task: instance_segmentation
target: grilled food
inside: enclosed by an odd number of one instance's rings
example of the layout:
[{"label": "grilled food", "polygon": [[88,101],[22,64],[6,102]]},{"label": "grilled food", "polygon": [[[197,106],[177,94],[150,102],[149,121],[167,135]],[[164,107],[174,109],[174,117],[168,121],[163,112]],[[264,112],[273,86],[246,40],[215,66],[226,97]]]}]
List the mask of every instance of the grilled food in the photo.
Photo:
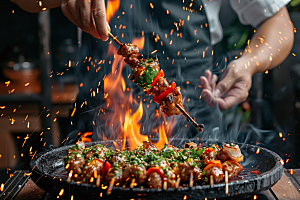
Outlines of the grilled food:
[{"label": "grilled food", "polygon": [[[74,174],[71,180],[82,182],[93,182],[99,176],[101,176],[101,182],[110,182],[113,178],[115,183],[124,184],[133,182],[144,187],[157,188],[170,187],[175,187],[176,183],[180,177],[180,184],[187,184],[190,182],[200,184],[207,184],[212,176],[214,183],[218,183],[224,181],[224,175],[226,170],[231,178],[237,176],[242,169],[241,165],[235,160],[228,156],[222,156],[222,160],[217,160],[221,150],[228,148],[228,143],[220,148],[216,145],[212,145],[208,147],[199,147],[194,143],[190,143],[186,144],[184,149],[180,149],[171,145],[166,145],[160,150],[154,145],[148,142],[144,142],[143,145],[133,150],[113,150],[100,144],[86,148],[81,143],[69,148],[68,155],[63,158],[69,171],[73,170]],[[234,151],[240,151],[236,146]],[[81,163],[76,165],[70,163]]]}]

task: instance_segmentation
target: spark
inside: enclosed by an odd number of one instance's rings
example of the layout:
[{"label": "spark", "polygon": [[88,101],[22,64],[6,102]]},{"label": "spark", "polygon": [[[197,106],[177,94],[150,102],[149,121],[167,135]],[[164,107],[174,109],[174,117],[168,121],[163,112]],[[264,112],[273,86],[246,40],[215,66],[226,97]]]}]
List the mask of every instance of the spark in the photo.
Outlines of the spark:
[{"label": "spark", "polygon": [[64,192],[64,189],[62,188],[59,193],[59,196],[62,196]]},{"label": "spark", "polygon": [[167,14],[169,14],[169,10],[166,10]]},{"label": "spark", "polygon": [[296,54],[294,53],[291,54],[294,56],[296,56]]},{"label": "spark", "polygon": [[75,102],[75,106],[71,114],[71,117],[73,117],[75,113],[76,109],[76,104]]},{"label": "spark", "polygon": [[157,50],[154,50],[154,51],[150,53],[153,54],[157,52]]},{"label": "spark", "polygon": [[150,3],[150,6],[153,10],[154,7],[152,3]]},{"label": "spark", "polygon": [[254,195],[253,198],[255,200],[257,199],[257,195]]},{"label": "spark", "polygon": [[5,109],[5,106],[0,106],[0,109]]},{"label": "spark", "polygon": [[4,185],[5,187],[4,183],[1,183],[1,187],[0,191],[3,192],[4,190]]},{"label": "spark", "polygon": [[290,172],[291,176],[293,173],[293,169],[291,169]]},{"label": "spark", "polygon": [[27,128],[31,127],[30,126],[30,122],[27,123]]},{"label": "spark", "polygon": [[13,9],[12,11],[13,15],[15,11]]},{"label": "spark", "polygon": [[10,81],[6,81],[5,84],[7,88],[9,86],[11,82]]},{"label": "spark", "polygon": [[281,138],[283,136],[281,131],[280,133],[279,131],[279,137]]},{"label": "spark", "polygon": [[267,69],[265,72],[265,74],[268,74],[269,73]]},{"label": "spark", "polygon": [[42,1],[40,1],[38,2],[40,7],[42,6]]},{"label": "spark", "polygon": [[284,164],[284,160],[282,158],[280,161],[283,166]]},{"label": "spark", "polygon": [[15,120],[13,117],[11,120],[11,124],[14,124]]},{"label": "spark", "polygon": [[66,164],[65,169],[68,169],[70,165],[68,162],[67,165]]},{"label": "spark", "polygon": [[256,154],[259,154],[260,150],[260,148],[258,148],[256,152]]}]

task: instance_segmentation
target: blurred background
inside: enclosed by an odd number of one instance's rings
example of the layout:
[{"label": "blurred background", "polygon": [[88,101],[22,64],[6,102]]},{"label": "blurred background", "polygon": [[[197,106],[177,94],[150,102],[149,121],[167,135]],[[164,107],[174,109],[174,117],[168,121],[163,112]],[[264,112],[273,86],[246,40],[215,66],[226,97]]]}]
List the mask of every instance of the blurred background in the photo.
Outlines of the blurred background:
[{"label": "blurred background", "polygon": [[[0,154],[0,183],[4,182],[16,169],[29,169],[28,163],[36,153],[54,147],[61,146],[68,133],[67,130],[68,118],[72,104],[75,100],[78,92],[78,85],[76,75],[77,53],[80,46],[77,27],[70,22],[62,13],[60,8],[45,11],[38,14],[27,13],[7,0],[3,0],[0,4],[1,29],[0,36]],[[243,123],[251,123],[261,130],[275,130],[283,141],[287,138],[295,143],[300,142],[300,45],[300,36],[297,29],[300,25],[300,0],[293,0],[288,6],[291,18],[295,28],[295,44],[289,56],[281,65],[274,69],[253,77],[253,85],[248,100],[251,108],[244,108]],[[249,26],[242,26],[237,19],[226,19],[226,8],[224,13],[220,13],[220,18],[224,26],[224,39],[217,47],[229,50],[233,57],[240,56],[248,40],[252,35],[254,30]],[[286,167],[300,167],[298,161],[290,158],[295,157],[300,157],[298,148],[291,154],[284,158]]]}]

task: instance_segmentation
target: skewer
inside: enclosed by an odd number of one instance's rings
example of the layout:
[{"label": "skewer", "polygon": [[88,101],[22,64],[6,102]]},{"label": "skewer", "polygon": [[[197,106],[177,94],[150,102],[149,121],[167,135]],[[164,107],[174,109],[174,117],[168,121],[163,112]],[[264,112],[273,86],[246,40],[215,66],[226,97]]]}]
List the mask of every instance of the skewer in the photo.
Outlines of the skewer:
[{"label": "skewer", "polygon": [[101,177],[102,176],[98,175],[96,181],[96,187],[100,187],[100,183]]},{"label": "skewer", "polygon": [[225,174],[225,193],[227,196],[229,192],[228,189],[228,172],[226,169]]},{"label": "skewer", "polygon": [[215,184],[214,183],[213,175],[210,175],[210,185],[211,187]]},{"label": "skewer", "polygon": [[134,186],[135,182],[135,178],[132,178],[130,186],[131,190]]},{"label": "skewer", "polygon": [[193,173],[190,173],[189,187],[192,188],[193,186]]},{"label": "skewer", "polygon": [[115,178],[113,177],[110,182],[109,185],[107,192],[107,195],[110,195],[113,187],[114,186]]},{"label": "skewer", "polygon": [[124,44],[119,41],[118,40],[114,35],[111,34],[113,33],[108,32],[108,35],[120,46]]},{"label": "skewer", "polygon": [[176,182],[175,188],[177,189],[179,187],[181,179],[179,176]]},{"label": "skewer", "polygon": [[163,186],[163,190],[167,190],[167,181],[164,181]]},{"label": "skewer", "polygon": [[186,117],[187,121],[191,121],[193,126],[195,126],[195,128],[196,128],[201,132],[203,131],[204,125],[202,124],[198,124],[185,110],[181,105],[177,104],[176,103],[176,107],[182,112],[182,114]]},{"label": "skewer", "polygon": [[73,173],[73,170],[70,170],[67,180],[67,183],[70,183]]},{"label": "skewer", "polygon": [[[186,117],[187,121],[191,121],[193,126],[195,126],[197,129],[198,130],[201,132],[203,131],[204,125],[202,124],[198,124],[185,110],[181,105],[177,104],[176,103],[176,107],[182,112],[182,114]],[[112,33],[108,32],[108,35],[120,46],[124,44],[120,42]]]}]

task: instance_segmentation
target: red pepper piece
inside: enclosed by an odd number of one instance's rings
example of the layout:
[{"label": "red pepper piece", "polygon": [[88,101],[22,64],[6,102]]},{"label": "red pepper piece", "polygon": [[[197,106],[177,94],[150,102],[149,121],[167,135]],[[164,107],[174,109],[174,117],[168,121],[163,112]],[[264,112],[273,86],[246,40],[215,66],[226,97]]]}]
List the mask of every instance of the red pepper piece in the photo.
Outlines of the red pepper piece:
[{"label": "red pepper piece", "polygon": [[242,166],[240,164],[233,160],[227,160],[231,163],[234,164],[240,168],[242,168]]},{"label": "red pepper piece", "polygon": [[210,160],[210,161],[207,159],[205,159],[206,164],[222,164],[220,160]]},{"label": "red pepper piece", "polygon": [[222,169],[222,164],[220,163],[213,163],[215,164],[210,164],[206,166],[203,170],[204,171],[206,171],[212,167],[219,167],[217,168]]},{"label": "red pepper piece", "polygon": [[160,104],[163,99],[170,93],[175,89],[176,85],[176,84],[174,81],[171,86],[165,91],[157,96],[154,96],[153,100],[157,103]]},{"label": "red pepper piece", "polygon": [[151,167],[153,168],[149,168],[147,171],[147,175],[148,177],[151,173],[155,172],[159,174],[163,180],[163,181],[167,181],[167,179],[163,173],[163,171],[158,167]]},{"label": "red pepper piece", "polygon": [[210,147],[208,149],[207,147],[203,154],[206,154],[208,152],[212,152],[212,150],[215,154],[216,153],[215,149],[214,149]]},{"label": "red pepper piece", "polygon": [[106,174],[111,167],[110,163],[106,161],[106,163],[105,161],[102,169],[102,178],[104,178]]},{"label": "red pepper piece", "polygon": [[158,72],[158,73],[150,85],[151,85],[151,88],[155,85],[159,78],[164,77],[164,71],[162,70]]}]

